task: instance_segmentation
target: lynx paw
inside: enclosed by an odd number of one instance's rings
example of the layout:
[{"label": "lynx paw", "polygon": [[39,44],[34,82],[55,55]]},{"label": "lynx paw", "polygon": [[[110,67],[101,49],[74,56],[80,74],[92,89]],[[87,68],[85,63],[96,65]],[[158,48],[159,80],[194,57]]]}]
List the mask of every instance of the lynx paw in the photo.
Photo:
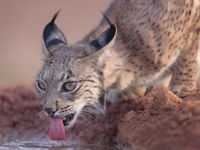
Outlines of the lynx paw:
[{"label": "lynx paw", "polygon": [[121,91],[115,90],[110,90],[108,94],[106,99],[110,102],[113,103],[118,102],[123,100],[124,101],[133,99],[137,99],[143,96],[144,96],[144,95],[146,91],[146,89],[141,87],[142,88],[129,88],[125,90]]},{"label": "lynx paw", "polygon": [[196,88],[194,85],[177,85],[172,88],[172,92],[182,98],[190,95],[195,94],[197,89]]}]

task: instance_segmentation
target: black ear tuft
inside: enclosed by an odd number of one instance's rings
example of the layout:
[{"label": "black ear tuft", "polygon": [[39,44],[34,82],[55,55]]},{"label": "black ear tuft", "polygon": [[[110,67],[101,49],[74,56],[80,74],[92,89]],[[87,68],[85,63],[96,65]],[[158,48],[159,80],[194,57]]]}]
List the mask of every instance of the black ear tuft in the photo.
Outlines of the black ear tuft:
[{"label": "black ear tuft", "polygon": [[54,23],[60,11],[58,11],[54,16],[50,22],[48,23],[44,29],[43,33],[43,37],[44,43],[48,51],[50,52],[50,46],[55,45],[60,43],[67,44],[66,38],[65,37],[61,30],[59,29],[55,23]]},{"label": "black ear tuft", "polygon": [[101,49],[102,48],[112,41],[114,38],[116,34],[117,29],[116,28],[116,27],[104,13],[102,13],[104,17],[104,18],[106,21],[110,26],[110,28],[108,29],[99,36],[99,38],[94,40],[90,42],[90,45],[96,49],[97,50]]}]

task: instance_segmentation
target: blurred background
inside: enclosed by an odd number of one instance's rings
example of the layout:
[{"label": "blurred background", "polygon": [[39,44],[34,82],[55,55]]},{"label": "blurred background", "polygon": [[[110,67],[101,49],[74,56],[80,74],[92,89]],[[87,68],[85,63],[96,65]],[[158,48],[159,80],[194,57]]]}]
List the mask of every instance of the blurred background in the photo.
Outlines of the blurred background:
[{"label": "blurred background", "polygon": [[67,38],[68,42],[73,43],[80,39],[92,29],[96,26],[102,17],[100,11],[104,11],[108,6],[110,4],[111,0],[53,0],[32,1],[28,0],[19,0],[15,1],[11,0],[1,0],[0,3],[0,88],[10,86],[14,86],[20,84],[29,84],[33,83],[37,73],[41,66],[42,62],[42,44],[41,40],[42,32],[44,27],[52,17],[57,10],[62,9],[56,22],[65,34]]}]

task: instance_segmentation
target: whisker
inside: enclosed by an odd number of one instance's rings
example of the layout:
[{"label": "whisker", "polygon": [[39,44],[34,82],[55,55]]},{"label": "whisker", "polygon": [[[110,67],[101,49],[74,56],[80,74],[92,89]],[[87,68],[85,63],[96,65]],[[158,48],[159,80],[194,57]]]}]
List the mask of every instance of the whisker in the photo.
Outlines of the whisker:
[{"label": "whisker", "polygon": [[62,108],[56,112],[56,115],[65,115],[69,114],[72,110],[73,106],[70,106]]},{"label": "whisker", "polygon": [[81,113],[86,114],[92,117],[93,118],[97,119],[99,121],[103,121],[105,117],[105,113],[100,109],[99,108],[95,109],[90,108],[90,110],[88,107],[87,109],[83,109],[81,112]]},{"label": "whisker", "polygon": [[48,119],[48,115],[45,111],[41,111],[36,115],[38,115],[40,120],[47,120]]}]

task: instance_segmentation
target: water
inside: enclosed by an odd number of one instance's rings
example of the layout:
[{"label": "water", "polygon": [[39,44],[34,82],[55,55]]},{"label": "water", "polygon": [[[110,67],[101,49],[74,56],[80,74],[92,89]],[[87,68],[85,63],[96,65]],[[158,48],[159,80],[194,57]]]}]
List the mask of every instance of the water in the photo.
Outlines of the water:
[{"label": "water", "polygon": [[37,133],[33,134],[33,132],[27,132],[23,134],[17,135],[19,134],[13,134],[15,132],[12,132],[12,134],[7,134],[9,135],[6,137],[4,137],[4,144],[0,145],[0,150],[147,150],[140,146],[136,146],[136,144],[133,148],[133,144],[130,148],[129,146],[127,147],[116,145],[116,147],[111,147],[100,145],[91,145],[93,144],[87,145],[89,144],[85,145],[81,144],[79,140],[73,140],[69,138],[65,141],[52,141],[48,139],[47,135]]},{"label": "water", "polygon": [[9,133],[5,136],[3,138],[3,143],[4,144],[0,145],[0,150],[107,150],[111,149],[105,146],[93,145],[86,145],[80,144],[80,141],[78,140],[70,139],[70,137],[66,138],[69,140],[63,141],[53,141],[49,140],[47,134],[31,130],[23,133],[22,134],[18,134],[17,132],[13,130],[13,131]]},{"label": "water", "polygon": [[5,144],[4,143],[1,147],[0,145],[0,150],[105,150],[110,149],[104,146],[86,145],[73,145],[67,142],[40,142],[22,141],[15,141],[17,142],[13,142]]}]

